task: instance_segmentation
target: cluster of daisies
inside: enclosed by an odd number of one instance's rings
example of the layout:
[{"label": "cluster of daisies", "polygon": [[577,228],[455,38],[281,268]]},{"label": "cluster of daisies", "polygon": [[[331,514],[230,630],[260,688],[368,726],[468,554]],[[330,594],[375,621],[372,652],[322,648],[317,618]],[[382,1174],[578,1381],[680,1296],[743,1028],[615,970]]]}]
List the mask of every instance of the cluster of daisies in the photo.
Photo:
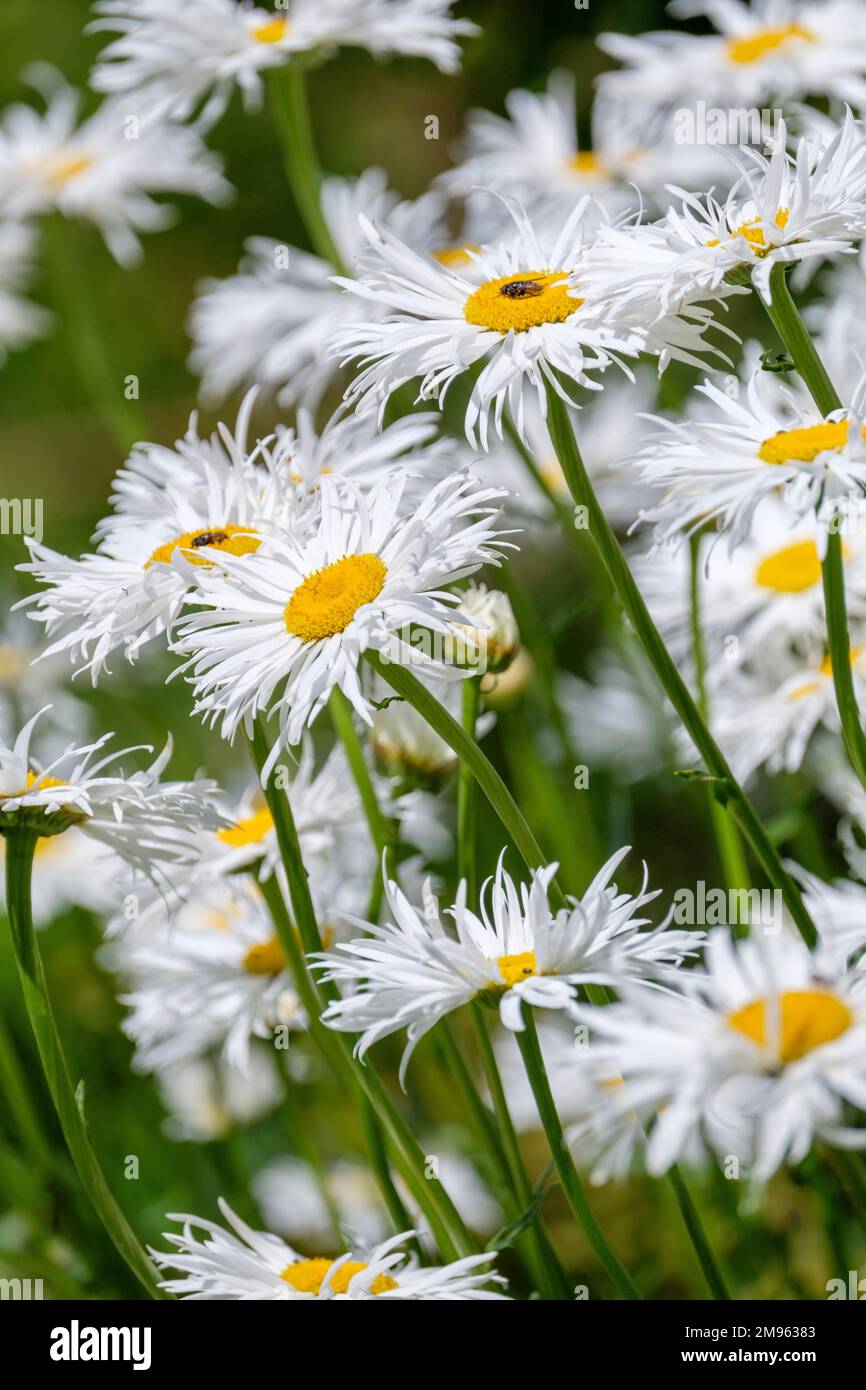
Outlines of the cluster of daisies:
[{"label": "cluster of daisies", "polygon": [[[866,53],[854,0],[734,0],[700,6],[720,32],[602,38],[622,66],[599,82],[591,150],[577,147],[574,82],[557,72],[542,93],[511,92],[504,116],[472,112],[458,162],[415,202],[401,201],[379,169],[321,183],[321,209],[333,262],[264,235],[250,240],[236,276],[202,285],[191,312],[192,363],[207,402],[246,390],[235,424],[202,435],[196,416],[175,446],[139,442],[120,468],[90,553],[70,558],[31,538],[24,570],[39,586],[22,607],[44,631],[38,664],[30,667],[16,618],[1,649],[0,832],[38,834],[33,885],[38,920],[74,900],[107,918],[102,960],[117,976],[136,1068],[156,1077],[178,1135],[206,1138],[268,1113],[294,1084],[285,1038],[317,1026],[352,1035],[357,1061],[392,1034],[404,1040],[400,1084],[412,1087],[411,1053],[430,1030],[469,1005],[491,1011],[508,1101],[520,1130],[538,1122],[514,1048],[533,1011],[543,1011],[541,1049],[576,1162],[595,1181],[735,1160],[756,1186],[821,1143],[849,1149],[866,1146],[866,856],[859,843],[865,796],[843,759],[821,580],[829,525],[840,527],[855,690],[866,697],[866,283],[857,248],[866,236]],[[792,865],[819,934],[810,948],[784,919],[742,940],[673,923],[647,878],[633,895],[614,882],[629,848],[608,857],[581,894],[563,895],[554,863],[517,873],[505,850],[482,888],[440,881],[451,852],[449,782],[457,757],[442,733],[473,680],[486,698],[479,738],[495,716],[497,682],[530,679],[510,599],[487,583],[519,546],[541,554],[572,502],[547,423],[552,409],[573,428],[607,516],[626,541],[632,570],[678,666],[702,691],[709,723],[741,779],[806,771],[847,818],[840,830],[852,875],[832,884]],[[76,97],[44,69],[34,75],[48,109],[14,108],[0,124],[0,346],[18,346],[45,322],[20,296],[43,214],[90,219],[123,264],[168,214],[153,195],[184,189],[218,204],[229,190],[206,143],[237,87],[247,108],[261,103],[270,73],[345,46],[427,58],[449,73],[474,29],[443,0],[298,0],[272,9],[230,0],[98,0],[92,30],[109,36],[91,78],[104,103],[80,124]],[[300,1160],[259,1173],[256,1193],[274,1234],[253,1230],[223,1203],[224,1226],[189,1215],[156,1258],[170,1292],[192,1299],[505,1298],[488,1253],[431,1266],[432,1231],[393,1233],[350,1163],[317,1185]],[[164,780],[171,747],[139,767],[140,750],[109,751],[57,677],[59,662],[101,684],[126,663],[159,667],[161,653],[190,688],[193,712],[230,744],[253,744],[259,764],[246,784]],[[554,690],[577,753],[629,780],[697,756],[629,647]],[[773,308],[775,287],[786,274],[800,288],[823,276],[811,326],[843,404],[823,415],[798,379],[731,331],[740,298]],[[738,103],[826,97],[831,116],[802,107],[737,151],[677,143],[673,118],[680,104],[735,94]],[[274,813],[284,797],[296,830],[322,950],[305,952],[313,990],[302,989],[279,923],[295,933],[293,898]],[[457,1154],[443,1178],[471,1227],[492,1235],[503,1214]],[[672,361],[709,375],[678,418],[659,407],[657,379]],[[390,667],[408,667],[445,713],[435,730],[387,681]],[[285,1241],[325,1240],[334,1217],[352,1252],[306,1258]],[[444,432],[441,411],[456,382],[465,401],[460,438]],[[322,751],[326,711],[348,720],[355,741]],[[385,847],[369,833],[371,795],[389,835]],[[328,418],[321,405],[339,383],[345,397]]]}]

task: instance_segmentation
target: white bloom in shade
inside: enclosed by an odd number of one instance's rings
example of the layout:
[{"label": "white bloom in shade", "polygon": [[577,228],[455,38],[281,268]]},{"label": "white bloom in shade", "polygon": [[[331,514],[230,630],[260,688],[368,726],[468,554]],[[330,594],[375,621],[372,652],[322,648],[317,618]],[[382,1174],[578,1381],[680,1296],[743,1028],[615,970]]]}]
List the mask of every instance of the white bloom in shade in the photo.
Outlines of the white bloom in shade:
[{"label": "white bloom in shade", "polygon": [[50,70],[41,70],[48,103],[44,115],[24,104],[9,107],[0,121],[0,217],[25,218],[56,211],[69,218],[81,218],[96,224],[114,258],[125,267],[135,264],[141,257],[139,233],[161,230],[173,221],[173,210],[153,197],[169,193],[193,194],[216,204],[225,202],[231,189],[222,176],[220,159],[208,151],[194,130],[156,120],[152,113],[125,100],[104,103],[94,114],[79,124],[80,97]]},{"label": "white bloom in shade", "polygon": [[469,617],[471,625],[465,631],[458,625],[460,640],[455,659],[460,664],[465,662],[475,670],[497,674],[508,669],[520,650],[520,635],[509,598],[503,591],[490,590],[483,584],[467,586],[461,596],[461,612]]},{"label": "white bloom in shade", "polygon": [[314,524],[302,533],[270,538],[257,554],[245,557],[223,555],[219,568],[200,569],[196,602],[208,610],[191,615],[181,629],[177,650],[191,655],[188,665],[197,698],[197,708],[231,740],[242,723],[265,711],[279,714],[280,736],[273,746],[266,772],[286,745],[295,745],[338,686],[368,724],[371,708],[360,686],[359,661],[368,648],[384,653],[387,659],[451,670],[409,642],[411,625],[453,639],[453,620],[462,621],[458,595],[443,590],[487,563],[497,563],[504,544],[491,526],[500,492],[482,488],[466,474],[454,474],[440,482],[412,512],[403,507],[406,479],[395,475],[376,484],[363,496],[344,479],[325,477],[312,500]]},{"label": "white bloom in shade", "polygon": [[639,37],[608,32],[598,39],[602,49],[628,66],[602,76],[602,91],[641,108],[678,106],[695,99],[729,108],[767,104],[775,98],[790,100],[809,95],[829,97],[861,105],[866,103],[866,41],[862,33],[862,13],[858,0],[730,0],[685,0],[668,7],[677,16],[707,15],[718,32],[701,36],[667,31],[648,33]]},{"label": "white bloom in shade", "polygon": [[491,412],[499,435],[506,406],[520,434],[524,433],[524,398],[534,393],[543,417],[546,413],[546,383],[569,399],[557,373],[587,388],[600,389],[596,376],[614,362],[630,372],[623,359],[645,351],[658,355],[663,365],[674,356],[700,365],[699,353],[713,351],[701,337],[712,316],[683,299],[676,313],[660,312],[657,293],[624,304],[605,293],[585,290],[581,270],[593,260],[586,215],[591,200],[585,196],[556,231],[534,226],[517,203],[507,203],[514,226],[499,242],[469,253],[474,271],[473,278],[421,255],[385,228],[361,219],[371,250],[359,262],[359,278],[336,281],[388,317],[342,328],[331,339],[332,350],[346,360],[359,360],[361,371],[347,395],[360,408],[382,411],[393,390],[420,377],[419,400],[443,400],[452,382],[475,365],[481,368],[471,392],[465,419],[467,438],[487,449]]},{"label": "white bloom in shade", "polygon": [[842,965],[855,955],[860,955],[866,946],[866,888],[862,882],[846,879],[839,879],[829,883],[797,865],[789,865],[790,869],[803,887],[803,901],[817,928],[823,947],[837,957]]},{"label": "white bloom in shade", "polygon": [[574,75],[564,70],[554,71],[543,93],[515,89],[505,98],[506,118],[480,109],[469,113],[461,163],[441,176],[438,184],[452,196],[466,199],[480,188],[519,198],[541,218],[562,216],[583,193],[591,194],[611,216],[638,207],[642,195],[662,195],[662,186],[673,178],[699,189],[730,173],[730,168],[711,146],[673,144],[669,121],[649,122],[644,108],[637,113],[620,102],[596,101],[592,113],[592,139],[590,148],[578,148]]},{"label": "white bloom in shade", "polygon": [[723,204],[709,194],[703,197],[682,192],[679,207],[671,207],[661,222],[631,225],[613,233],[609,258],[612,284],[618,272],[621,285],[657,290],[664,308],[676,303],[683,293],[696,297],[719,297],[730,291],[725,278],[741,271],[768,302],[770,273],[775,266],[822,259],[847,252],[866,233],[866,142],[862,125],[848,113],[829,141],[824,133],[800,139],[793,154],[786,149],[787,129],[781,121],[769,157],[743,146],[739,155],[742,171]]},{"label": "white bloom in shade", "polygon": [[[332,1250],[334,1242],[333,1226],[320,1183],[310,1166],[295,1158],[281,1158],[271,1163],[253,1178],[253,1189],[269,1228],[287,1239]],[[368,1165],[343,1159],[327,1169],[323,1179],[348,1245],[362,1241],[365,1245],[386,1239],[392,1227],[373,1174]],[[469,1230],[489,1234],[502,1226],[502,1211],[473,1164],[457,1154],[444,1150],[439,1139],[424,1135],[424,1153],[436,1153],[439,1177]],[[395,1173],[396,1186],[424,1246],[436,1248],[411,1193]]]},{"label": "white bloom in shade", "polygon": [[558,673],[557,693],[574,748],[588,766],[599,765],[610,769],[620,782],[633,782],[656,775],[672,761],[676,722],[673,711],[662,695],[657,679],[640,651],[625,647],[622,652],[603,651],[590,667],[590,679],[585,680],[564,672]]},{"label": "white bloom in shade", "polygon": [[340,47],[363,47],[378,57],[403,55],[427,58],[447,73],[459,67],[458,38],[478,32],[474,24],[451,16],[451,0],[292,0],[276,9],[246,0],[186,0],[180,7],[172,0],[97,0],[91,30],[115,32],[121,35],[104,49],[90,79],[95,90],[111,92],[141,91],[176,117],[185,118],[206,102],[201,118],[206,126],[221,116],[236,85],[249,107],[261,102],[264,74],[305,54],[326,54]]},{"label": "white bloom in shade", "polygon": [[156,1082],[162,1102],[168,1113],[162,1128],[168,1137],[177,1141],[205,1142],[225,1137],[237,1128],[253,1124],[274,1109],[285,1095],[273,1060],[263,1048],[250,1052],[249,1066],[243,1071],[230,1066],[220,1059],[198,1058],[187,1060],[156,1074]]},{"label": "white bloom in shade", "polygon": [[208,442],[198,439],[195,415],[185,438],[172,450],[150,445],[137,445],[117,479],[113,496],[114,510],[97,528],[98,550],[74,560],[30,539],[31,561],[19,567],[48,587],[23,601],[52,640],[44,655],[64,652],[90,672],[94,685],[114,652],[120,650],[129,662],[135,661],[142,646],[168,631],[200,571],[218,564],[224,555],[249,556],[257,550],[266,531],[280,529],[288,514],[297,512],[300,499],[284,468],[263,442],[248,452],[246,439],[253,396],[251,392],[242,406],[234,436],[224,425]]},{"label": "white bloom in shade", "polygon": [[8,351],[26,346],[31,340],[45,334],[52,319],[44,310],[25,299],[21,293],[29,281],[35,247],[35,233],[31,227],[10,222],[5,224],[0,223],[0,366]]},{"label": "white bloom in shade", "polygon": [[418,1267],[401,1247],[415,1232],[395,1236],[372,1248],[332,1258],[304,1258],[275,1235],[250,1229],[221,1198],[219,1207],[231,1231],[198,1217],[169,1214],[168,1219],[184,1223],[183,1235],[165,1234],[173,1249],[172,1253],[150,1251],[160,1269],[179,1270],[184,1277],[164,1281],[163,1288],[188,1300],[363,1300],[367,1299],[449,1301],[502,1299],[506,1296],[484,1286],[505,1282],[488,1269],[496,1252],[466,1257],[443,1267]]},{"label": "white bloom in shade", "polygon": [[[718,661],[746,661],[764,645],[784,649],[794,645],[810,650],[823,643],[826,632],[821,564],[825,536],[813,513],[796,519],[778,495],[770,494],[756,507],[749,536],[731,553],[721,546],[707,547],[700,577],[700,607],[706,655],[711,666]],[[660,630],[679,660],[691,652],[688,552],[682,546],[674,552],[662,550],[632,562],[632,569]],[[848,612],[853,622],[866,619],[866,503],[858,496],[842,501],[843,564]],[[736,647],[725,639],[735,633]]]},{"label": "white bloom in shade", "polygon": [[680,1158],[737,1156],[753,1181],[764,1182],[784,1163],[795,1164],[806,1156],[815,1138],[841,1146],[866,1147],[866,1129],[846,1127],[846,1104],[862,1111],[866,1097],[866,974],[839,969],[827,952],[813,953],[793,934],[766,935],[735,943],[723,928],[711,934],[704,968],[682,973],[680,992],[625,989],[624,1001],[603,1009],[579,1006],[577,1011],[590,1028],[589,1064],[624,1078],[620,1086],[609,1086],[591,1124],[600,1145],[617,1145],[625,1132],[634,1133],[636,1114],[649,1132],[645,1164],[651,1175],[661,1174]]},{"label": "white bloom in shade", "polygon": [[[194,344],[189,367],[202,378],[202,396],[210,402],[218,401],[237,388],[256,382],[274,391],[280,404],[315,406],[337,375],[338,363],[321,351],[323,339],[357,317],[357,307],[333,282],[334,266],[317,256],[267,237],[251,237],[245,244],[246,253],[235,276],[201,283],[187,326]],[[350,268],[367,245],[358,221],[361,214],[381,221],[419,251],[432,252],[446,243],[443,198],[429,193],[413,202],[400,202],[380,168],[370,168],[357,179],[330,177],[322,181],[320,197],[323,216],[342,264]]]},{"label": "white bloom in shade", "polygon": [[157,906],[133,929],[118,936],[107,949],[105,959],[130,986],[119,998],[130,1010],[123,1029],[136,1044],[135,1065],[142,1071],[160,1070],[219,1047],[226,1063],[242,1071],[249,1069],[253,1037],[273,1041],[277,1028],[304,1029],[306,1021],[270,916],[256,885],[248,878],[234,877],[186,888],[190,896],[173,915]]},{"label": "white bloom in shade", "polygon": [[[839,724],[831,661],[819,651],[805,657],[773,648],[752,660],[749,669],[733,671],[727,678],[721,677],[712,693],[713,728],[741,781],[763,766],[771,775],[783,771],[792,773],[800,769],[813,736],[822,727],[838,735]],[[859,702],[866,696],[866,647],[851,648],[852,675]]]},{"label": "white bloom in shade", "polygon": [[[118,861],[104,848],[72,825],[61,835],[53,835],[37,840],[32,871],[32,906],[35,925],[40,928],[72,908],[81,907],[92,913],[103,914],[116,905],[117,893]],[[0,906],[5,906],[5,884],[2,869],[6,851],[5,840],[0,837]]]},{"label": "white bloom in shade", "polygon": [[203,827],[220,823],[214,802],[215,784],[206,780],[167,782],[159,781],[171,754],[171,741],[147,770],[125,774],[116,768],[119,760],[138,750],[125,749],[96,758],[112,734],[83,747],[71,747],[42,767],[30,754],[30,741],[39,713],[25,725],[10,748],[0,743],[0,824],[5,832],[23,824],[43,837],[61,833],[74,824],[86,835],[112,848],[135,869],[161,883],[175,869],[197,860],[196,835]]},{"label": "white bloom in shade", "polygon": [[610,878],[629,850],[627,846],[606,862],[581,899],[569,899],[569,906],[554,913],[547,892],[557,865],[535,871],[529,884],[518,884],[505,872],[501,858],[495,878],[485,884],[478,916],[466,906],[466,884],[462,881],[453,910],[454,934],[445,928],[437,902],[428,889],[422,909],[415,908],[395,884],[387,884],[387,898],[392,920],[382,927],[358,921],[371,935],[341,945],[318,961],[325,978],[353,991],[329,1005],[322,1019],[337,1030],[361,1034],[355,1049],[361,1058],[373,1043],[406,1027],[408,1040],[401,1065],[401,1080],[417,1042],[443,1017],[477,997],[498,1007],[503,1024],[515,1031],[523,1030],[522,1005],[568,1011],[574,1003],[578,986],[592,982],[616,986],[623,977],[663,978],[702,943],[701,933],[639,930],[649,921],[634,914],[659,894],[646,891],[646,877],[638,896],[618,893]]},{"label": "white bloom in shade", "polygon": [[804,308],[804,317],[811,331],[817,352],[836,388],[844,398],[852,396],[866,368],[866,260],[862,249],[857,257],[845,257],[828,268],[822,279],[822,297]]},{"label": "white bloom in shade", "polygon": [[[377,677],[371,686],[373,709],[369,740],[375,764],[383,775],[394,778],[408,786],[438,790],[457,765],[457,757],[450,745],[438,735],[409,702],[394,695],[393,689]],[[456,720],[460,719],[461,690],[454,682],[424,679],[423,683]],[[494,716],[484,712],[476,722],[476,737],[480,738],[489,731]],[[429,833],[425,830],[415,843],[426,846]],[[475,642],[483,642],[483,634],[475,633]],[[430,858],[441,857],[434,852]]]},{"label": "white bloom in shade", "polygon": [[707,382],[698,389],[713,406],[712,416],[684,422],[659,421],[660,431],[635,462],[643,465],[641,474],[647,482],[666,491],[661,501],[646,511],[645,519],[655,523],[657,541],[677,542],[706,522],[716,521],[731,550],[750,535],[757,507],[770,493],[780,493],[793,521],[816,511],[821,522],[831,515],[840,496],[863,493],[866,478],[866,377],[862,380],[848,408],[822,416],[815,407],[801,402],[759,370],[752,378],[742,399]]}]

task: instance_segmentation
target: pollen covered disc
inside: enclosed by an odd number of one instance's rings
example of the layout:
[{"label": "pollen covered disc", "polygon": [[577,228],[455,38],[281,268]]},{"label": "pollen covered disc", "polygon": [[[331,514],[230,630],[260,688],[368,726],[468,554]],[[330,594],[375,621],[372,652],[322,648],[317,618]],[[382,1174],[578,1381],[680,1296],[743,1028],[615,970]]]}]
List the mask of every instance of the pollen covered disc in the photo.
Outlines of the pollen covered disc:
[{"label": "pollen covered disc", "polygon": [[783,1064],[799,1060],[812,1050],[833,1041],[846,1032],[852,1022],[852,1015],[847,1005],[834,995],[820,990],[785,991],[777,1000],[759,999],[727,1016],[728,1025],[761,1047],[767,1046],[769,1040],[775,1040],[779,1059]]},{"label": "pollen covered disc", "polygon": [[152,554],[146,564],[146,568],[158,563],[170,563],[175,551],[181,551],[189,563],[200,566],[209,566],[214,563],[206,556],[195,552],[209,547],[237,556],[255,553],[259,547],[261,539],[247,527],[227,524],[222,526],[204,527],[183,534],[159,546]]},{"label": "pollen covered disc", "polygon": [[388,568],[377,554],[363,553],[344,557],[307,576],[294,592],[285,609],[284,618],[287,631],[305,642],[319,641],[345,630],[360,607],[375,600],[383,588]]},{"label": "pollen covered disc", "polygon": [[479,287],[467,300],[464,309],[464,317],[468,323],[505,334],[510,331],[523,332],[535,327],[563,322],[579,308],[584,301],[569,294],[566,271],[522,271],[492,280]]},{"label": "pollen covered disc", "polygon": [[[279,1276],[298,1292],[318,1295],[335,1262],[329,1258],[320,1257],[299,1260],[288,1266]],[[367,1264],[356,1261],[346,1261],[336,1271],[329,1283],[329,1288],[336,1294],[345,1294],[353,1277],[367,1268]],[[387,1275],[378,1275],[370,1286],[370,1292],[378,1295],[398,1287],[397,1281]]]},{"label": "pollen covered disc", "polygon": [[764,462],[771,465],[782,465],[793,462],[811,463],[821,454],[827,451],[838,451],[844,448],[848,437],[849,423],[845,420],[781,431],[762,442],[758,450],[758,456]]},{"label": "pollen covered disc", "polygon": [[816,42],[816,35],[803,26],[795,23],[784,26],[766,28],[744,37],[730,40],[725,47],[729,60],[738,64],[748,64],[759,61],[768,55],[797,41],[812,43]]},{"label": "pollen covered disc", "polygon": [[821,563],[816,543],[812,540],[805,540],[785,547],[765,557],[758,565],[755,574],[755,580],[758,585],[782,593],[793,593],[802,592],[819,582],[821,578]]}]

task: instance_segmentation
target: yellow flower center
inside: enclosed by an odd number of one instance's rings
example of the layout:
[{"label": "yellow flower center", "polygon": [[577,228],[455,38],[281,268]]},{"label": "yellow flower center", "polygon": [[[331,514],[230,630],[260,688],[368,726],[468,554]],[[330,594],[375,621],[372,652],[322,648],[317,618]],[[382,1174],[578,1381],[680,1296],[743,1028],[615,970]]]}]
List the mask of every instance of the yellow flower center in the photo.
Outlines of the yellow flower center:
[{"label": "yellow flower center", "polygon": [[87,171],[93,164],[93,156],[84,154],[55,158],[46,165],[45,172],[47,180],[50,186],[56,189],[61,188],[81,174]]},{"label": "yellow flower center", "polygon": [[289,23],[288,18],[284,17],[276,17],[271,20],[265,21],[251,29],[251,36],[257,42],[263,44],[275,44],[280,42],[286,35]]},{"label": "yellow flower center", "polygon": [[578,174],[587,176],[596,175],[602,175],[605,171],[604,163],[594,151],[582,151],[576,153],[569,158],[567,162],[569,169]]},{"label": "yellow flower center", "polygon": [[778,999],[759,999],[727,1016],[727,1022],[734,1029],[761,1047],[768,1046],[768,1033],[774,1040],[779,1062],[790,1063],[799,1060],[812,1050],[833,1041],[846,1032],[853,1022],[853,1016],[848,1006],[835,996],[820,990],[785,991]]},{"label": "yellow flower center", "polygon": [[[169,563],[177,550],[188,552],[210,547],[237,556],[253,553],[259,549],[260,539],[247,528],[228,524],[223,526],[187,532],[160,546],[154,551],[146,563],[145,569],[157,563]],[[205,556],[186,553],[186,559],[194,565],[210,566],[213,562]]]},{"label": "yellow flower center", "polygon": [[294,592],[285,609],[284,618],[287,631],[305,642],[319,641],[344,631],[362,606],[374,601],[382,590],[387,574],[387,567],[377,554],[363,553],[344,557],[307,576]]},{"label": "yellow flower center", "polygon": [[[328,1274],[335,1262],[329,1258],[320,1257],[299,1260],[290,1265],[279,1276],[298,1292],[318,1295]],[[354,1276],[368,1267],[366,1263],[346,1260],[338,1269],[328,1285],[336,1295],[346,1293],[350,1282]],[[396,1280],[387,1275],[379,1275],[371,1282],[370,1291],[376,1296],[399,1287]]]},{"label": "yellow flower center", "polygon": [[[762,257],[768,249],[766,243],[761,219],[753,219],[732,229],[730,235],[743,237],[754,250],[757,256]],[[781,229],[786,228],[789,218],[789,209],[780,207],[775,218],[775,225]],[[705,244],[711,248],[720,245],[719,238],[714,238]]]},{"label": "yellow flower center", "polygon": [[849,426],[847,421],[838,421],[813,426],[782,431],[763,441],[758,450],[758,457],[767,464],[782,465],[792,462],[811,463],[823,452],[842,450],[847,442]]},{"label": "yellow flower center", "polygon": [[537,965],[535,953],[531,950],[526,952],[499,957],[497,963],[501,976],[506,986],[510,988],[526,978],[537,974]]},{"label": "yellow flower center", "polygon": [[476,290],[468,299],[464,308],[464,317],[468,323],[505,334],[510,331],[523,332],[537,326],[562,322],[572,315],[584,301],[569,296],[565,271],[527,271],[489,281]]},{"label": "yellow flower center", "polygon": [[782,593],[798,593],[810,588],[821,580],[821,563],[816,544],[813,540],[806,540],[785,547],[765,557],[758,566],[755,573],[755,581],[758,585]]},{"label": "yellow flower center", "polygon": [[265,806],[247,817],[243,818],[234,825],[216,831],[217,839],[232,848],[238,848],[261,843],[274,828],[273,818],[269,809]]},{"label": "yellow flower center", "polygon": [[285,968],[285,958],[280,944],[275,936],[266,941],[255,944],[248,949],[243,959],[243,968],[248,972],[254,975],[276,975]]},{"label": "yellow flower center", "polygon": [[817,41],[817,35],[797,23],[788,25],[761,30],[747,37],[729,40],[726,46],[726,52],[730,61],[739,64],[749,64],[757,61],[794,41],[800,41],[813,43]]},{"label": "yellow flower center", "polygon": [[447,268],[464,265],[470,262],[470,253],[477,253],[480,248],[474,244],[466,244],[468,245],[443,248],[432,253],[435,260]]}]

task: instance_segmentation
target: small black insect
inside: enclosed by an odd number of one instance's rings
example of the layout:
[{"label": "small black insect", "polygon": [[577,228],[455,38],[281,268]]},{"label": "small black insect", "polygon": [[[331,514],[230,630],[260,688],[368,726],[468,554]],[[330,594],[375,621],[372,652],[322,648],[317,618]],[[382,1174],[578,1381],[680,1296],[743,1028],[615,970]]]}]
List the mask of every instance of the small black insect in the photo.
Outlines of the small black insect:
[{"label": "small black insect", "polygon": [[535,280],[522,279],[510,282],[503,285],[500,290],[501,294],[510,298],[519,299],[541,295],[544,288],[542,284]]},{"label": "small black insect", "polygon": [[191,546],[195,548],[200,548],[219,544],[225,542],[228,538],[228,533],[225,531],[209,531],[200,534],[192,539]]}]

